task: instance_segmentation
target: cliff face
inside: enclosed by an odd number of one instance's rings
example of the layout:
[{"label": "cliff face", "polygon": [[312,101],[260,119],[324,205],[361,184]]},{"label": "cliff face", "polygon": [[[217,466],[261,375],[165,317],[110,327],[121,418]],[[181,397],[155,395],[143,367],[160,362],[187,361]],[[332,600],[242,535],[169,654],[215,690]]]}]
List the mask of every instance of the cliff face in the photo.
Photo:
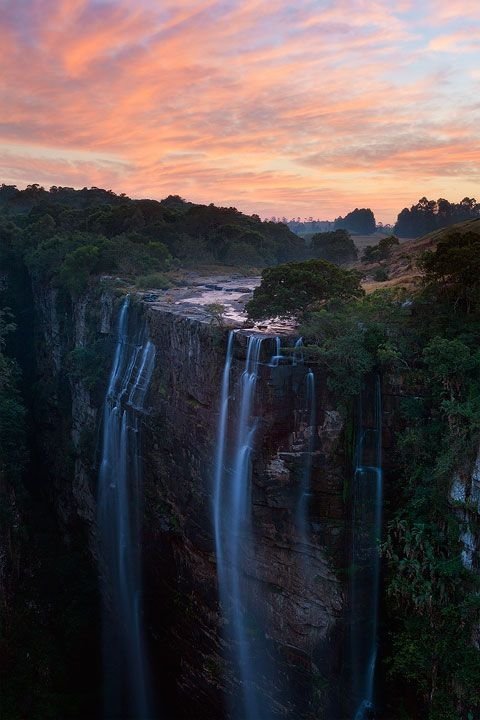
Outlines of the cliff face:
[{"label": "cliff face", "polygon": [[[99,704],[98,651],[98,591],[95,565],[92,560],[95,543],[95,436],[99,421],[97,396],[104,392],[104,378],[100,362],[96,385],[80,368],[79,360],[85,360],[101,339],[95,299],[89,294],[74,304],[54,288],[31,284],[25,273],[11,273],[4,302],[12,308],[17,326],[8,348],[21,367],[20,391],[27,413],[25,428],[28,451],[24,473],[19,466],[13,489],[11,477],[0,477],[0,501],[2,516],[8,513],[7,523],[0,532],[0,566],[8,565],[8,574],[0,610],[2,708],[9,717],[46,717],[55,708],[56,715],[73,718],[94,717]],[[101,343],[106,359],[112,355],[106,335]]]},{"label": "cliff face", "polygon": [[[101,673],[94,660],[100,656],[96,508],[102,405],[115,347],[117,314],[122,300],[104,283],[73,301],[50,287],[34,286],[31,305],[36,309],[28,334],[25,356],[32,444],[26,496],[18,496],[0,474],[0,501],[10,518],[0,529],[0,582],[4,617],[14,617],[4,641],[7,675],[18,676],[26,649],[39,631],[41,651],[26,672],[24,714],[42,717],[46,707],[31,700],[45,684],[58,710],[67,687],[73,698],[83,696],[85,686],[91,691],[76,714],[66,706],[64,717],[95,717],[101,707]],[[241,588],[248,605],[259,613],[248,625],[256,642],[262,642],[274,671],[271,677],[258,676],[259,690],[271,700],[275,717],[350,717],[353,706],[349,697],[349,611],[353,435],[353,412],[342,415],[321,368],[313,366],[316,391],[314,438],[307,417],[307,366],[288,362],[274,367],[270,360],[275,351],[273,337],[264,339],[253,415],[258,418],[251,467],[252,542],[241,550]],[[226,622],[220,607],[212,516],[212,500],[220,393],[228,333],[183,308],[138,301],[130,325],[146,320],[150,337],[156,348],[156,365],[140,428],[144,471],[143,548],[146,635],[159,707],[166,704],[175,718],[224,718],[240,689],[231,659]],[[467,568],[479,572],[480,460],[467,462],[453,479],[450,501],[462,525],[463,561]],[[404,423],[399,405],[407,391],[400,375],[382,378],[382,431],[385,521],[399,502],[398,470],[394,438]],[[239,394],[234,387],[245,367],[247,334],[237,332],[232,361],[230,441],[234,437]],[[296,514],[305,459],[312,450],[307,542],[299,530]],[[58,668],[70,667],[74,657],[77,671],[60,678]],[[20,526],[29,530],[23,541],[14,535]],[[26,627],[23,640],[15,634],[19,623]],[[30,688],[32,677],[39,678],[37,687]],[[472,640],[479,647],[478,628]]]},{"label": "cliff face", "polygon": [[[463,547],[462,554],[462,562],[466,568],[480,574],[480,453],[479,449],[473,465],[464,467],[462,472],[458,472],[453,479],[451,488],[450,499],[462,528],[460,539]],[[478,640],[480,641],[480,632]],[[480,642],[476,643],[480,646]]]},{"label": "cliff face", "polygon": [[[95,528],[95,462],[96,436],[100,422],[101,390],[106,374],[107,358],[111,353],[111,315],[113,308],[111,294],[93,291],[82,296],[72,303],[52,287],[36,286],[34,290],[36,313],[36,347],[38,397],[35,412],[40,447],[53,490],[55,505],[65,533],[88,530],[92,550],[94,546]],[[94,360],[99,364],[97,382],[89,381],[88,374],[89,353],[100,345],[102,350]],[[110,298],[105,314],[102,300],[105,296]]]},{"label": "cliff face", "polygon": [[[298,491],[309,434],[305,421],[305,366],[268,366],[275,345],[272,340],[264,342],[264,357],[257,386],[255,414],[259,419],[252,464],[253,547],[249,556],[243,558],[245,595],[264,608],[264,633],[275,661],[275,686],[263,690],[276,698],[278,714],[294,711],[301,718],[336,704],[342,640],[340,620],[344,605],[344,591],[337,570],[345,566],[345,524],[344,483],[347,472],[343,422],[326,388],[325,378],[317,373],[317,441],[313,459],[310,518],[314,530],[310,543],[301,543],[295,524]],[[144,429],[146,538],[144,546],[148,581],[149,621],[154,635],[160,606],[169,605],[173,623],[159,644],[168,641],[186,714],[200,702],[205,717],[220,717],[224,713],[222,693],[235,693],[235,679],[228,673],[218,598],[212,522],[212,485],[220,387],[226,348],[226,333],[176,314],[148,309],[150,336],[157,348],[157,362],[150,394],[151,414]],[[239,333],[235,339],[232,375],[237,378],[244,368],[246,337]],[[336,676],[336,687],[330,682]]]},{"label": "cliff face", "polygon": [[[272,700],[276,715],[309,718],[325,715],[337,718],[350,711],[348,669],[348,611],[353,424],[339,412],[338,401],[328,389],[327,376],[314,365],[316,395],[314,443],[307,418],[307,366],[286,363],[273,367],[270,360],[275,351],[273,338],[264,340],[254,411],[258,421],[252,458],[252,542],[242,556],[242,589],[251,607],[262,610],[253,632],[265,644],[274,672],[268,683],[259,677],[260,690]],[[156,348],[156,364],[141,425],[144,470],[143,549],[146,635],[159,702],[171,707],[177,717],[222,718],[240,688],[231,663],[224,617],[219,606],[212,515],[214,464],[221,384],[228,332],[166,307],[139,301],[135,310],[138,321],[145,315],[149,336]],[[67,552],[73,547],[89,548],[91,591],[96,593],[97,516],[96,503],[102,403],[115,343],[116,321],[121,299],[102,285],[72,303],[51,288],[35,287],[36,427],[39,454]],[[387,503],[395,494],[394,434],[398,428],[398,405],[403,393],[399,378],[385,378],[383,390],[383,455]],[[312,449],[307,542],[300,534],[296,520],[299,492],[306,455]],[[235,338],[232,367],[230,435],[235,434],[236,382],[245,368],[247,337],[241,330]],[[91,628],[90,645],[98,644],[98,628]]]},{"label": "cliff face", "polygon": [[[306,368],[303,364],[270,366],[275,341],[264,340],[254,413],[259,420],[252,459],[252,523],[254,540],[242,561],[242,587],[252,607],[262,608],[262,624],[254,631],[262,637],[275,670],[268,688],[260,677],[260,688],[272,701],[277,717],[313,718],[325,714],[338,718],[348,705],[345,675],[349,547],[349,502],[352,471],[352,426],[346,424],[319,368],[313,367],[316,389],[314,444],[306,416]],[[228,332],[162,307],[140,302],[135,311],[146,316],[149,336],[156,347],[156,363],[141,427],[144,474],[143,548],[146,633],[159,701],[175,709],[175,717],[224,718],[229,697],[235,697],[239,687],[230,663],[223,616],[219,607],[212,516],[212,497],[220,389]],[[36,349],[41,412],[37,409],[38,433],[65,542],[83,542],[89,546],[94,573],[96,550],[96,489],[102,401],[113,350],[119,300],[105,287],[77,299],[72,307],[52,289],[36,288],[37,327]],[[402,390],[390,383],[384,387],[384,453],[387,481],[390,470],[398,399]],[[295,518],[306,455],[313,446],[308,541],[301,537]],[[232,368],[232,388],[244,369],[247,338],[241,331],[235,338]],[[236,394],[233,389],[231,406],[235,415]],[[236,430],[234,417],[229,432]]]}]

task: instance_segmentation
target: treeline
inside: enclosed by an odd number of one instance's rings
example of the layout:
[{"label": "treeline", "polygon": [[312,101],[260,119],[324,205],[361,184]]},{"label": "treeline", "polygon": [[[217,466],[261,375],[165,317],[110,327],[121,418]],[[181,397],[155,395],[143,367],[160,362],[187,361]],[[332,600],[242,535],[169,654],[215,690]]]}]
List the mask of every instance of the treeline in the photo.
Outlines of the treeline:
[{"label": "treeline", "polygon": [[459,222],[480,218],[480,204],[473,198],[466,197],[458,203],[452,203],[445,199],[432,200],[422,197],[416,205],[412,205],[410,209],[405,208],[399,213],[394,230],[395,234],[401,237],[419,237],[423,235]]},{"label": "treeline", "polygon": [[235,209],[192,204],[177,196],[170,196],[162,201],[136,200],[97,188],[75,189],[55,186],[47,190],[37,185],[31,185],[20,191],[14,186],[1,185],[0,190],[0,262],[24,262],[33,277],[65,288],[74,293],[81,291],[91,276],[102,274],[116,274],[129,278],[135,278],[184,266],[218,264],[240,267],[263,267],[306,257],[305,242],[289,230],[285,224],[262,221],[257,215],[247,216]]},{"label": "treeline", "polygon": [[[303,221],[299,218],[289,220],[283,217],[280,221],[288,225],[289,229],[296,234],[302,237],[306,237],[308,238],[315,233],[332,231],[334,228],[334,222],[330,221],[314,220],[311,218],[303,220]],[[277,221],[274,216],[271,221]]]},{"label": "treeline", "polygon": [[[447,227],[460,222],[480,218],[480,205],[475,198],[466,197],[456,204],[445,199],[432,200],[422,197],[417,203],[409,208],[404,208],[398,215],[393,230],[394,234],[400,237],[415,238],[439,229]],[[357,208],[343,217],[337,217],[334,222],[309,219],[302,221],[298,218],[290,220],[283,219],[292,231],[303,237],[311,238],[314,233],[344,229],[353,234],[366,235],[372,234],[378,229],[390,230],[390,226],[377,226],[374,214],[370,208]]]}]

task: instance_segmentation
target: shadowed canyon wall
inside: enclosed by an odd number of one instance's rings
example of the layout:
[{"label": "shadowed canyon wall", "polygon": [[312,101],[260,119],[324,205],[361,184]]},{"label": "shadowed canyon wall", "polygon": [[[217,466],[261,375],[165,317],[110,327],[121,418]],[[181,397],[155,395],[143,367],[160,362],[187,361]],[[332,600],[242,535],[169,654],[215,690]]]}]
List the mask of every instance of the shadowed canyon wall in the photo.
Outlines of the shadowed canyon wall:
[{"label": "shadowed canyon wall", "polygon": [[[342,413],[321,369],[312,365],[316,391],[314,431],[308,424],[307,365],[269,362],[277,352],[275,338],[267,337],[263,343],[253,414],[259,420],[252,453],[251,484],[253,541],[242,563],[242,588],[251,605],[261,609],[260,616],[251,618],[250,633],[263,643],[274,670],[270,678],[258,677],[259,689],[270,698],[274,717],[341,719],[352,714],[347,663],[351,508],[355,430],[352,412]],[[145,634],[159,716],[182,718],[226,718],[229,697],[236,698],[240,687],[229,658],[218,594],[212,514],[215,451],[221,385],[227,342],[227,331],[140,301],[133,307],[137,318],[146,321],[146,335],[156,347],[156,362],[139,427],[143,466],[143,524],[142,547]],[[88,597],[89,621],[79,630],[80,656],[85,661],[79,683],[91,682],[92,691],[75,717],[94,716],[101,704],[98,662],[90,657],[100,655],[100,607],[96,564],[98,547],[96,498],[101,446],[102,405],[115,346],[115,326],[122,299],[106,285],[99,287],[72,303],[53,288],[34,287],[35,316],[31,348],[36,364],[31,414],[37,438],[33,458],[39,478],[55,510],[54,519],[66,556],[80,554]],[[399,425],[398,405],[403,392],[399,378],[386,378],[383,383],[383,457],[386,508],[395,501],[395,458],[393,436]],[[311,454],[311,474],[306,539],[296,520],[307,452]],[[232,365],[232,389],[244,368],[247,343],[246,330],[235,334]],[[451,502],[464,503],[475,495],[476,475],[471,486],[458,480]],[[294,338],[281,341],[292,346]]]},{"label": "shadowed canyon wall", "polygon": [[[270,654],[275,660],[274,686],[263,690],[273,695],[279,715],[292,711],[295,703],[304,715],[335,700],[336,690],[329,682],[339,671],[344,592],[338,571],[344,564],[345,505],[343,495],[346,464],[343,423],[326,389],[324,379],[318,379],[318,441],[313,460],[310,521],[314,530],[307,546],[301,544],[295,518],[304,459],[309,443],[305,417],[307,369],[301,365],[268,365],[275,346],[273,338],[264,342],[254,410],[259,422],[252,457],[253,548],[251,556],[244,559],[246,595],[264,605],[264,627],[255,630],[265,634]],[[179,665],[179,686],[192,703],[203,697],[206,704],[213,703],[210,713],[219,705],[218,691],[226,682],[228,691],[235,693],[235,681],[223,659],[212,524],[213,466],[219,404],[219,391],[226,347],[226,335],[197,322],[153,309],[149,311],[150,335],[157,347],[158,361],[150,396],[153,411],[152,424],[145,428],[146,557],[153,579],[147,580],[147,587],[159,587],[158,593],[179,598],[178,621],[170,628],[183,650]],[[232,374],[235,379],[243,371],[247,338],[241,332],[235,338]],[[173,561],[177,578],[165,570],[165,554]],[[148,620],[154,624],[154,607]]]}]

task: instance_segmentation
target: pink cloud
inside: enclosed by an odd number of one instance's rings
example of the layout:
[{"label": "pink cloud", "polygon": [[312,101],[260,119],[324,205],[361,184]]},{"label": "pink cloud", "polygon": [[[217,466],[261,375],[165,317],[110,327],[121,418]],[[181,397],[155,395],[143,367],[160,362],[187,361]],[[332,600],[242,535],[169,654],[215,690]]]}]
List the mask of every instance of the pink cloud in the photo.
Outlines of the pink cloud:
[{"label": "pink cloud", "polygon": [[471,27],[446,34],[438,36],[431,40],[429,44],[429,49],[434,51],[460,53],[480,53],[480,23],[476,30]]},{"label": "pink cloud", "polygon": [[[480,111],[452,92],[447,68],[426,65],[424,60],[442,57],[440,51],[469,41],[457,27],[450,28],[447,4],[441,1],[438,10],[444,24],[440,34],[429,43],[422,43],[422,26],[403,14],[413,9],[409,0],[395,6],[372,0],[332,0],[320,11],[316,0],[264,2],[260,0],[194,0],[130,3],[125,0],[101,4],[88,0],[32,0],[28,17],[21,14],[20,5],[11,1],[0,30],[0,57],[4,62],[0,143],[25,147],[25,153],[14,149],[1,157],[3,176],[20,184],[35,181],[56,184],[103,185],[135,195],[161,196],[173,191],[203,202],[218,201],[277,214],[337,215],[362,201],[383,212],[394,212],[418,183],[413,195],[424,194],[424,186],[444,188],[443,194],[457,197],[456,186],[478,180],[478,141],[472,130]],[[474,66],[463,81],[475,83]]]},{"label": "pink cloud", "polygon": [[477,0],[456,0],[454,3],[449,0],[430,0],[429,7],[427,11],[428,16],[432,24],[442,22],[446,23],[454,21],[464,22],[470,20],[480,20],[480,9]]}]

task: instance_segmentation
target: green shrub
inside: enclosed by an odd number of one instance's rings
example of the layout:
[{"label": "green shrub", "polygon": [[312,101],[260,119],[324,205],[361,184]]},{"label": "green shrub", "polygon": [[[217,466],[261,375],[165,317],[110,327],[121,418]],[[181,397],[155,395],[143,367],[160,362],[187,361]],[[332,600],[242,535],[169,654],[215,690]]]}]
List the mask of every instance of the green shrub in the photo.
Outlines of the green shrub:
[{"label": "green shrub", "polygon": [[327,232],[321,232],[313,235],[311,239],[311,250],[315,257],[337,264],[344,264],[354,262],[358,259],[358,252],[354,242],[348,231],[344,229]]},{"label": "green shrub", "polygon": [[373,274],[373,279],[377,282],[384,282],[388,280],[389,278],[389,274],[387,269],[385,268],[377,268]]},{"label": "green shrub", "polygon": [[160,289],[162,290],[167,289],[172,286],[171,282],[164,274],[160,273],[151,273],[151,274],[139,276],[136,280],[136,287],[144,289]]},{"label": "green shrub", "polygon": [[306,311],[309,307],[334,299],[345,299],[362,296],[363,292],[360,286],[360,275],[355,271],[342,269],[337,266],[323,260],[311,260],[303,262],[283,264],[263,271],[261,284],[254,292],[252,300],[247,303],[246,309],[249,317],[256,319],[279,316],[284,317],[299,315]]}]

